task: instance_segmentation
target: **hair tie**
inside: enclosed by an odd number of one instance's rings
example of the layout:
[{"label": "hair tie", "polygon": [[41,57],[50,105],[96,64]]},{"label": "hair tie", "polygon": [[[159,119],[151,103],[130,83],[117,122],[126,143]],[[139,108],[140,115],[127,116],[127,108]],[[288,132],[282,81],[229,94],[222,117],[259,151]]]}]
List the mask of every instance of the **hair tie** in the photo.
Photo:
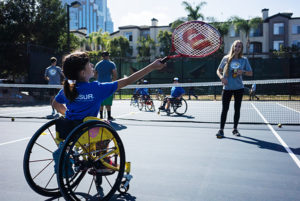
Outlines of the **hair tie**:
[{"label": "hair tie", "polygon": [[67,78],[68,83],[71,84],[76,84],[76,80],[68,80]]}]

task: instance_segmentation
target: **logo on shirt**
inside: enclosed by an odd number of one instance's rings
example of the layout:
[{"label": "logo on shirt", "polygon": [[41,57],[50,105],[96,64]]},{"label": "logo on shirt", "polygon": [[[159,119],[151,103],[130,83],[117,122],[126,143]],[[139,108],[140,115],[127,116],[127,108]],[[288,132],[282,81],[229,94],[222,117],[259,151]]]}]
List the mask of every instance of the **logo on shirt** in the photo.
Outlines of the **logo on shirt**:
[{"label": "logo on shirt", "polygon": [[50,69],[49,72],[50,75],[53,76],[57,73],[57,70],[55,69]]},{"label": "logo on shirt", "polygon": [[93,101],[94,99],[94,98],[93,94],[81,94],[75,99],[78,101]]}]

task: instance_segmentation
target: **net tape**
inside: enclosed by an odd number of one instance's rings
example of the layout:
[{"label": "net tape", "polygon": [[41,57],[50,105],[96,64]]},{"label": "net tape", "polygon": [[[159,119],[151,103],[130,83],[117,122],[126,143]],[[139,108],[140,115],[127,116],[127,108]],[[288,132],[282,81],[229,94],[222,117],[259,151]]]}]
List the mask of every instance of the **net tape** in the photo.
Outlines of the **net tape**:
[{"label": "net tape", "polygon": [[[121,89],[125,89],[146,88],[170,88],[174,86],[187,87],[193,87],[214,86],[222,86],[222,84],[219,80],[218,82],[203,82],[191,83],[165,84],[142,84],[138,85],[134,84],[135,85],[129,85]],[[281,84],[296,83],[300,83],[300,78],[296,78],[294,79],[280,79],[260,80],[255,80],[243,81],[244,85],[259,84]],[[0,88],[12,87],[17,88],[36,88],[61,89],[63,85],[56,85],[36,84],[0,84]]]}]

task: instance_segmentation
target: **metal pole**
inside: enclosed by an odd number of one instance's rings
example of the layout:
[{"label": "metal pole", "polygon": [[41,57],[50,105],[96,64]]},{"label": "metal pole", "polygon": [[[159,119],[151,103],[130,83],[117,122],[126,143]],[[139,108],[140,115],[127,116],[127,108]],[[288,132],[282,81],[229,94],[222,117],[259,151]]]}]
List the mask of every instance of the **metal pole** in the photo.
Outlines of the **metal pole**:
[{"label": "metal pole", "polygon": [[70,19],[69,12],[70,7],[68,4],[67,6],[67,50],[69,54],[70,50],[70,20],[69,17]]}]

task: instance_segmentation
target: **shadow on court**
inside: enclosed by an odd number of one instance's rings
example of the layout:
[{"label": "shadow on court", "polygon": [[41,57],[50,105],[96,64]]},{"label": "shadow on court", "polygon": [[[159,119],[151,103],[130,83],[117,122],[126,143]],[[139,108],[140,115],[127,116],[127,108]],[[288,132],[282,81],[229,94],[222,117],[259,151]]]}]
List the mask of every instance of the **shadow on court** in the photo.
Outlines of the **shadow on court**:
[{"label": "shadow on court", "polygon": [[[136,197],[131,195],[132,194],[126,193],[125,194],[121,195],[123,194],[116,194],[109,200],[114,201],[136,201]],[[60,197],[54,197],[47,199],[44,200],[46,201],[64,200],[64,199],[61,195]],[[97,197],[85,197],[83,194],[82,196],[86,199],[92,201],[94,200],[97,201],[100,199]]]},{"label": "shadow on court", "polygon": [[[242,137],[238,138],[224,137],[224,139],[228,139],[242,142],[250,144],[255,145],[262,149],[268,149],[274,151],[283,152],[287,153],[287,152],[283,146],[279,144],[274,143],[265,141],[264,140],[260,140],[255,138],[244,136],[240,136]],[[300,155],[300,148],[290,148],[293,153],[299,155]],[[243,138],[245,139],[242,139]]]},{"label": "shadow on court", "polygon": [[114,122],[110,122],[110,125],[117,131],[124,130],[122,129],[127,129],[127,125],[126,127],[125,125]]}]

